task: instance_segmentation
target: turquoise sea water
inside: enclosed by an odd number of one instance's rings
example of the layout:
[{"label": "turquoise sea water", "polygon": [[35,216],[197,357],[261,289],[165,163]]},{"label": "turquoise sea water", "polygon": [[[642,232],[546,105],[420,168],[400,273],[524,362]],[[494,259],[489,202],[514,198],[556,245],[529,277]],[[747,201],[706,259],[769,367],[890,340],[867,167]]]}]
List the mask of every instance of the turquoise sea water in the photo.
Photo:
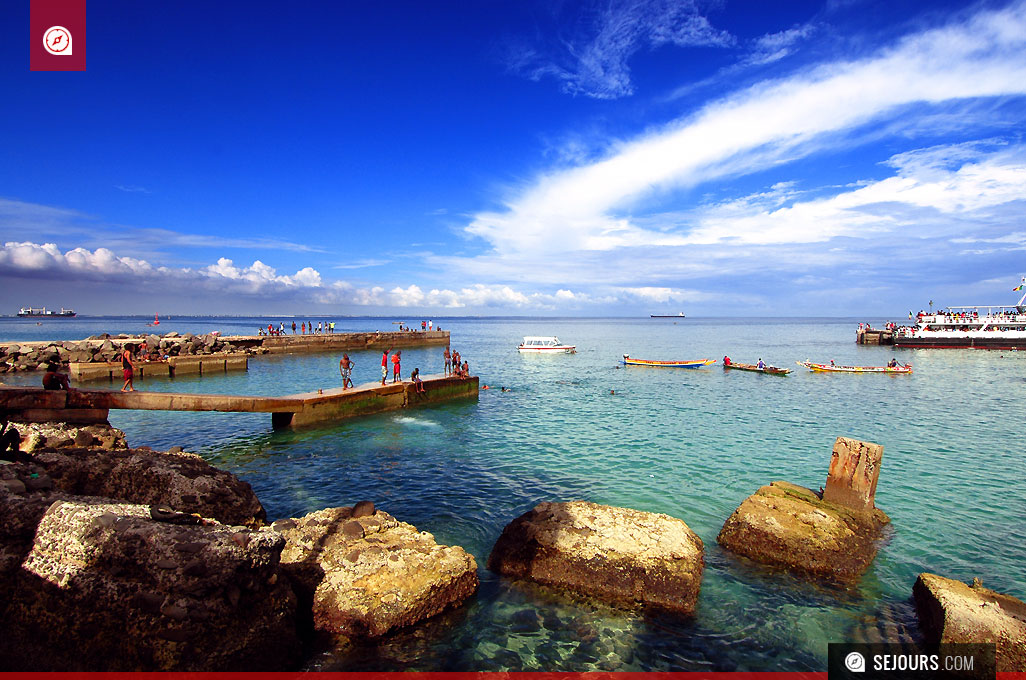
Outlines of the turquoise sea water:
[{"label": "turquoise sea water", "polygon": [[[854,336],[859,319],[452,319],[436,319],[488,389],[472,400],[360,419],[313,430],[272,432],[267,414],[111,412],[111,424],[124,430],[131,445],[183,446],[251,483],[273,520],[367,499],[399,518],[476,555],[482,588],[466,606],[381,642],[340,655],[329,651],[308,660],[307,668],[319,670],[825,670],[827,642],[894,640],[917,635],[910,595],[916,575],[925,570],[968,581],[977,576],[989,587],[1026,599],[1026,471],[1022,431],[1026,422],[1026,353],[967,350],[909,350],[856,346]],[[697,614],[685,619],[618,610],[511,583],[482,568],[504,525],[541,501],[577,499],[659,512],[683,519],[705,541],[706,567]],[[832,445],[838,435],[881,443],[885,448],[877,502],[894,524],[873,565],[857,586],[846,589],[806,581],[738,559],[720,548],[715,536],[733,510],[761,485],[780,479],[817,489],[825,483]],[[296,393],[339,384],[335,354],[254,358],[247,373],[139,382],[140,389],[270,395]],[[75,339],[99,332],[142,332],[148,319],[84,318],[60,321],[0,320],[0,340]],[[617,363],[624,352],[638,358],[759,360],[795,370],[787,378],[724,370],[718,365],[700,370],[623,367]],[[799,359],[880,366],[893,356],[916,367],[910,376],[815,374],[793,364]],[[163,321],[159,331],[251,333],[267,319],[183,318]],[[521,356],[514,350],[524,335],[555,335],[578,346],[577,355]],[[403,350],[403,372],[441,373],[441,348]],[[379,377],[380,352],[353,353],[357,384]],[[389,330],[392,319],[344,319],[336,330]]]}]

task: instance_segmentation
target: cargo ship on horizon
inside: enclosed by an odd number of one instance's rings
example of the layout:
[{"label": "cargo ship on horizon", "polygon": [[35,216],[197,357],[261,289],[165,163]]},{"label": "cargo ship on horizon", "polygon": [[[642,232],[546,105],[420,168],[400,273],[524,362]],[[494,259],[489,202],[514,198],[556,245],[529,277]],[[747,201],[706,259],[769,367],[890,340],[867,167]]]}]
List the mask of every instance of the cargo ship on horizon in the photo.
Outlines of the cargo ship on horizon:
[{"label": "cargo ship on horizon", "polygon": [[39,308],[34,308],[29,307],[20,309],[17,315],[19,317],[65,318],[72,318],[77,316],[76,311],[69,309],[61,308],[60,312],[49,310],[45,307]]}]

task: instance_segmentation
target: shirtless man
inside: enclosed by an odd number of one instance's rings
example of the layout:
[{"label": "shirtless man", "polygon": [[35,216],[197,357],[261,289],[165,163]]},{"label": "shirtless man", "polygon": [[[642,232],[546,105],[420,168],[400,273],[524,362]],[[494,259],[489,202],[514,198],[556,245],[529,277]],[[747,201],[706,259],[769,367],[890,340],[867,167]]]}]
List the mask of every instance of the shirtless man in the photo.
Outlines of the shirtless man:
[{"label": "shirtless man", "polygon": [[339,363],[340,372],[343,380],[343,391],[348,386],[352,387],[353,385],[351,378],[353,363],[348,356],[348,354],[344,353]]},{"label": "shirtless man", "polygon": [[451,357],[450,348],[448,345],[443,352],[444,366],[445,375],[448,376],[451,374]]},{"label": "shirtless man", "polygon": [[121,357],[123,368],[124,385],[120,391],[135,391],[133,386],[134,366],[132,359],[132,354],[134,347],[130,344],[126,344],[122,350]]}]

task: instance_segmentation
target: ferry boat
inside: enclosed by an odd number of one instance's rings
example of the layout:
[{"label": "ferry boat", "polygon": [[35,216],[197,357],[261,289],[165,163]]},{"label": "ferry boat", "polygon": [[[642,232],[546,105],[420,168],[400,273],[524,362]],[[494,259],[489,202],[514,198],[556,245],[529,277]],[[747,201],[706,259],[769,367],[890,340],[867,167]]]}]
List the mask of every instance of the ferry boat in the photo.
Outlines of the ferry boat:
[{"label": "ferry boat", "polygon": [[[933,313],[920,313],[914,326],[899,327],[894,333],[893,342],[896,347],[915,348],[973,348],[1011,350],[1026,349],[1026,292],[1013,306],[988,305],[955,306]],[[1022,277],[1022,282],[1014,291],[1026,290],[1026,277]]]},{"label": "ferry boat", "polygon": [[686,318],[684,312],[680,312],[675,315],[667,315],[651,314],[649,318]]},{"label": "ferry boat", "polygon": [[60,313],[46,308],[34,308],[28,307],[26,308],[21,308],[17,315],[19,317],[36,317],[59,318],[71,318],[76,316],[76,311],[69,309],[61,308]]},{"label": "ferry boat", "polygon": [[552,354],[563,353],[570,354],[576,352],[576,346],[562,344],[556,336],[525,336],[522,344],[518,346],[518,351],[522,353],[535,353]]},{"label": "ferry boat", "polygon": [[673,368],[698,368],[714,364],[716,360],[706,359],[675,361],[667,361],[636,359],[625,354],[623,357],[623,365],[628,366],[670,367]]}]

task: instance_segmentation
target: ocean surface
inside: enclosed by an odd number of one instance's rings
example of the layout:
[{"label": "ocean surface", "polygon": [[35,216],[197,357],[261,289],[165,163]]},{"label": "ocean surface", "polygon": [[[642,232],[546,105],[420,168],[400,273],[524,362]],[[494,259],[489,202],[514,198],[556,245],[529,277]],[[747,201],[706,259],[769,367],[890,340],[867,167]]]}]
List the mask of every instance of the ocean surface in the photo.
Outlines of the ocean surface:
[{"label": "ocean surface", "polygon": [[[973,350],[900,350],[854,344],[858,321],[881,325],[886,319],[701,319],[435,318],[488,389],[473,400],[352,420],[319,429],[273,432],[268,414],[176,413],[112,410],[110,424],[125,431],[131,445],[182,446],[251,483],[272,520],[364,500],[475,555],[482,587],[466,606],[379,642],[340,654],[328,650],[306,661],[309,670],[601,670],[824,671],[829,642],[900,640],[918,635],[910,593],[917,574],[927,571],[966,581],[978,577],[990,588],[1026,599],[1026,468],[1023,431],[1026,421],[1026,353]],[[516,585],[483,569],[503,526],[539,502],[576,499],[657,512],[683,519],[705,542],[706,569],[695,617],[681,618],[620,610],[539,588]],[[855,437],[885,446],[876,503],[894,522],[872,566],[855,587],[843,588],[801,579],[733,557],[715,542],[723,522],[747,496],[774,479],[816,488],[824,486],[835,437]],[[336,354],[253,358],[246,373],[137,382],[142,390],[277,395],[340,385]],[[148,318],[82,318],[67,320],[0,319],[0,340],[79,339],[95,333],[145,332]],[[795,370],[787,377],[724,371],[719,365],[697,370],[624,367],[618,363],[625,353],[637,358],[763,361]],[[184,317],[162,320],[160,331],[246,333],[281,319]],[[915,367],[912,376],[815,374],[795,365],[796,359],[880,366],[893,356]],[[579,347],[576,355],[522,356],[514,349],[524,335],[554,335]],[[441,373],[441,348],[403,350],[403,372]],[[419,326],[420,319],[342,318],[336,331],[392,330],[400,319]],[[356,384],[379,379],[380,352],[353,352]],[[4,382],[37,381],[38,375],[5,375]]]}]

